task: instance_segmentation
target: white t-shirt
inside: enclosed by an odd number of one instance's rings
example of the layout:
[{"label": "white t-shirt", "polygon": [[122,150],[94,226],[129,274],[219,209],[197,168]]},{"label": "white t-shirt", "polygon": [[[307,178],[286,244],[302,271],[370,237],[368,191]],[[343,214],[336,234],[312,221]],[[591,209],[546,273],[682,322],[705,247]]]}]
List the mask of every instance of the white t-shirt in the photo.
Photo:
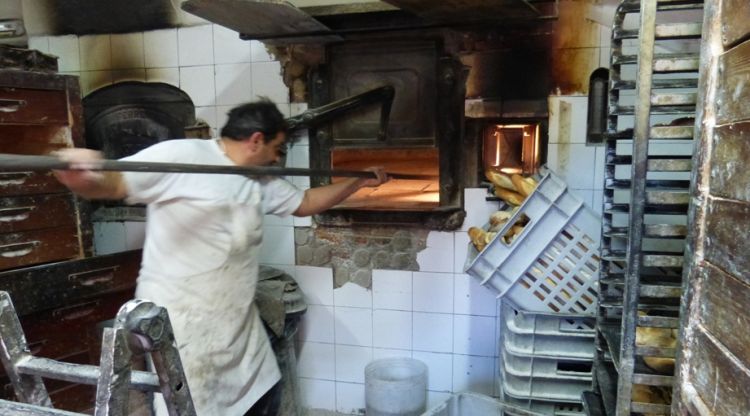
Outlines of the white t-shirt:
[{"label": "white t-shirt", "polygon": [[[125,172],[123,176],[127,187],[128,203],[148,203],[146,238],[135,297],[152,301],[168,310],[190,389],[199,416],[241,415],[281,378],[272,350],[253,302],[257,281],[259,247],[262,239],[263,214],[291,215],[301,204],[304,193],[281,178],[250,178],[240,175]],[[214,140],[185,139],[161,142],[123,160],[218,165],[233,165]]]}]

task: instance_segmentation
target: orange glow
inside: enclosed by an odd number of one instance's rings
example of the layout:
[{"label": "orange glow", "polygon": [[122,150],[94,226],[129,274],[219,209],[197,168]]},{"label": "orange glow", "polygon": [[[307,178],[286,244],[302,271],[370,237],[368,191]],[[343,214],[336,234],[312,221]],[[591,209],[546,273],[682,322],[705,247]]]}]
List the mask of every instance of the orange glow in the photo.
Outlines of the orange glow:
[{"label": "orange glow", "polygon": [[539,153],[538,144],[540,128],[538,124],[498,124],[493,126],[489,126],[485,131],[483,143],[483,169],[494,169],[506,173],[530,174],[535,172],[538,167]]}]

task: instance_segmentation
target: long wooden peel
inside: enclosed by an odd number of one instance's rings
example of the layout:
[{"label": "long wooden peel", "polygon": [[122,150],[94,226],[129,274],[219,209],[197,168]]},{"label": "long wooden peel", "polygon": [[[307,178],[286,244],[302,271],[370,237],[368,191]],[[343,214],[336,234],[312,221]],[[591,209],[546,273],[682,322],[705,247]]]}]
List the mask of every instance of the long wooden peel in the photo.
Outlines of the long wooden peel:
[{"label": "long wooden peel", "polygon": [[[0,171],[4,172],[62,170],[77,170],[135,172],[195,173],[206,174],[235,174],[247,176],[307,176],[340,177],[377,178],[373,172],[365,171],[335,170],[279,167],[273,166],[237,166],[189,164],[176,163],[103,160],[97,161],[95,166],[83,168],[77,168],[71,163],[52,156],[6,154],[0,154]],[[387,173],[391,179],[414,180],[435,180],[438,176],[430,175],[395,173]]]}]

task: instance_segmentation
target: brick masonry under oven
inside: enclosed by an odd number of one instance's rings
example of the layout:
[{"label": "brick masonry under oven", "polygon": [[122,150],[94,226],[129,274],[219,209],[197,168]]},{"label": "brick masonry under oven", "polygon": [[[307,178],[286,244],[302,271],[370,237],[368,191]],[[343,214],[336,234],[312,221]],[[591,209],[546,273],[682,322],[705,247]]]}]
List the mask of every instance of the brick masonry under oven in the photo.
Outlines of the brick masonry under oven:
[{"label": "brick masonry under oven", "polygon": [[304,266],[330,267],[333,269],[334,287],[338,288],[349,282],[355,283],[365,288],[370,288],[372,284],[372,269],[418,271],[417,254],[426,248],[426,241],[429,230],[421,229],[408,229],[380,226],[378,227],[360,227],[340,228],[318,227],[295,227],[295,248],[297,265]]}]

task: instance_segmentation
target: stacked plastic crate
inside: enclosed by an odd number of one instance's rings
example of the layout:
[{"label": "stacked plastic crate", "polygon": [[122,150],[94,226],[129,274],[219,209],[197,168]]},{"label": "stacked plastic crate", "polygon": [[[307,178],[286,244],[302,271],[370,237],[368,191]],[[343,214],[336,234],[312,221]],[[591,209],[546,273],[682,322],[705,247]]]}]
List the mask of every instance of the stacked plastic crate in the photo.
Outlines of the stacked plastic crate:
[{"label": "stacked plastic crate", "polygon": [[[599,234],[601,219],[576,196],[569,191],[565,182],[551,172],[547,172],[538,185],[490,243],[480,253],[470,244],[465,270],[501,297],[498,322],[499,346],[498,380],[503,401],[541,413],[558,416],[583,415],[581,393],[591,387],[594,350],[594,315],[596,308],[599,267]],[[525,223],[523,231],[512,240],[504,237],[516,223]]]}]

